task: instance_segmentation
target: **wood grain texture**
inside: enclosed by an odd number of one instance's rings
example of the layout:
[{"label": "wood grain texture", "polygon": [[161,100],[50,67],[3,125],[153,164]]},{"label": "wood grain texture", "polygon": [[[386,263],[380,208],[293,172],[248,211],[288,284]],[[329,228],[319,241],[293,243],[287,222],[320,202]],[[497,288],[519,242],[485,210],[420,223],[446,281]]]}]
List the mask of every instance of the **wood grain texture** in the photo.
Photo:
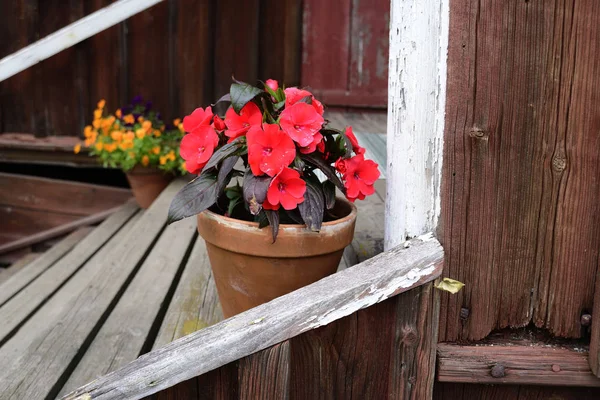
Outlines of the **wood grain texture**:
[{"label": "wood grain texture", "polygon": [[40,253],[29,252],[24,255],[14,262],[0,270],[0,284],[1,284],[10,278],[10,277],[18,272],[40,256]]},{"label": "wood grain texture", "polygon": [[0,191],[0,204],[8,206],[83,216],[93,214],[122,204],[131,197],[131,192],[126,189],[60,180],[4,173],[0,173],[0,187],[11,189]]},{"label": "wood grain texture", "polygon": [[433,400],[547,400],[551,399],[570,400],[596,400],[600,395],[600,389],[596,388],[572,387],[558,387],[502,385],[465,384],[447,383],[437,382],[435,387]]},{"label": "wood grain texture", "polygon": [[55,323],[47,333],[38,339],[34,345],[29,347],[14,365],[10,372],[0,377],[0,387],[4,388],[4,396],[8,399],[35,398],[55,396],[60,389],[61,381],[80,352],[86,348],[86,342],[92,338],[97,325],[112,308],[121,295],[121,288],[127,284],[146,255],[149,247],[161,232],[166,222],[168,205],[175,194],[184,184],[182,180],[176,180],[165,189],[148,210],[144,212],[131,229],[117,242],[107,243],[107,252],[97,253],[98,257],[85,264],[87,268],[98,268],[96,275],[90,277],[92,282],[66,303],[66,308],[62,314],[55,319]]},{"label": "wood grain texture", "polygon": [[289,397],[288,393],[289,381],[291,377],[290,366],[290,343],[284,342],[243,358],[237,362],[238,372],[238,387],[239,399],[286,399]]},{"label": "wood grain texture", "polygon": [[88,228],[82,232],[77,231],[74,247],[47,269],[34,281],[0,307],[0,318],[3,322],[0,326],[0,342],[4,341],[8,335],[26,319],[56,291],[118,231],[139,208],[131,203],[123,207],[90,233]]},{"label": "wood grain texture", "polygon": [[175,340],[221,321],[223,317],[204,241],[200,236],[196,241],[162,323],[152,348],[157,349]]},{"label": "wood grain texture", "polygon": [[[481,345],[467,346],[445,343],[439,343],[438,348],[438,380],[444,382],[502,384],[525,385],[530,384],[552,386],[583,386],[600,387],[600,379],[593,375],[589,368],[588,353],[580,349],[581,351],[556,346],[490,345]],[[503,376],[493,377],[491,369],[496,365],[504,367]]]},{"label": "wood grain texture", "polygon": [[435,239],[415,239],[407,247],[403,246],[379,255],[356,266],[345,270],[217,324],[182,338],[166,346],[145,355],[123,368],[101,378],[73,392],[68,398],[96,398],[100,399],[123,398],[141,398],[219,367],[305,332],[325,325],[434,279],[441,273],[443,253],[441,248]]},{"label": "wood grain texture", "polygon": [[[81,217],[75,215],[57,212],[49,212],[45,211],[28,209],[19,207],[0,205],[0,221],[2,221],[2,230],[16,236],[20,239],[25,237],[75,221]],[[0,243],[3,245],[7,243]]]},{"label": "wood grain texture", "polygon": [[[545,2],[459,0],[452,2],[451,16],[444,157],[441,241],[445,248],[448,262],[444,274],[467,284],[458,295],[443,295],[440,341],[481,340],[494,329],[525,326],[532,322],[559,337],[581,337],[580,314],[591,309],[600,247],[600,205],[597,200],[600,189],[600,136],[600,110],[588,107],[600,97],[600,2],[560,0]],[[458,319],[461,307],[471,310],[466,322]]]},{"label": "wood grain texture", "polygon": [[59,397],[107,373],[115,370],[135,359],[143,352],[145,343],[153,338],[152,328],[164,302],[169,300],[167,296],[172,284],[196,233],[196,222],[192,219],[188,219],[167,227],[151,250],[149,254],[106,321],[102,326],[89,347],[63,387]]},{"label": "wood grain texture", "polygon": [[50,249],[37,259],[15,274],[6,281],[0,286],[0,305],[4,304],[12,297],[28,285],[72,249],[86,233],[85,231],[75,231],[62,241]]},{"label": "wood grain texture", "polygon": [[600,313],[600,266],[599,268],[595,283],[594,306],[592,313],[592,323],[590,332],[589,361],[590,367],[594,375],[600,377],[600,319],[598,316]]}]

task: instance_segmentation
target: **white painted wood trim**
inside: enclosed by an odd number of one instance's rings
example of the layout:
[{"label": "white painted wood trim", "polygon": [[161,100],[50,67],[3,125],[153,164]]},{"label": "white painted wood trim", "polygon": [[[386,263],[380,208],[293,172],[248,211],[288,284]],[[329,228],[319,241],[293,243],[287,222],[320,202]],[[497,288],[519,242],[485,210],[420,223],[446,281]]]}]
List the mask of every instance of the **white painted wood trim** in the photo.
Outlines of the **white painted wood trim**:
[{"label": "white painted wood trim", "polygon": [[441,210],[440,193],[446,85],[449,12],[449,0],[391,0],[390,32],[387,142],[387,192],[385,217],[385,248],[389,249],[410,238],[436,229]]},{"label": "white painted wood trim", "polygon": [[0,82],[82,41],[164,0],[119,0],[106,7],[95,12],[14,53],[0,60]]}]

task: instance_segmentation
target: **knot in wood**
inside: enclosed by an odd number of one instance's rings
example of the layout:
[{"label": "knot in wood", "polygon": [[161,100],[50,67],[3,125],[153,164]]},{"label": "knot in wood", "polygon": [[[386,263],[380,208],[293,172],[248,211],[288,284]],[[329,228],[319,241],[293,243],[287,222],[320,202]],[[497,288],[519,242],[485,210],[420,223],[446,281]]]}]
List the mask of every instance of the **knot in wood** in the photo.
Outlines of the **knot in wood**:
[{"label": "knot in wood", "polygon": [[482,129],[477,127],[473,127],[469,133],[470,136],[476,138],[483,138],[486,136],[486,132]]},{"label": "knot in wood", "polygon": [[501,378],[505,376],[505,368],[503,365],[499,364],[495,364],[491,369],[490,371],[490,375],[495,378]]},{"label": "knot in wood", "polygon": [[552,367],[551,366],[553,372],[560,372],[561,370],[560,365],[556,364],[553,364]]},{"label": "knot in wood", "polygon": [[418,340],[418,336],[414,329],[410,327],[404,327],[402,330],[402,334],[401,341],[404,345],[409,346],[413,346],[417,344]]},{"label": "knot in wood", "polygon": [[555,155],[553,158],[552,162],[552,166],[555,171],[560,172],[564,171],[566,169],[567,161],[565,157],[561,155]]},{"label": "knot in wood", "polygon": [[585,327],[589,326],[591,324],[592,316],[589,314],[583,314],[581,317],[581,325]]},{"label": "knot in wood", "polygon": [[470,310],[468,308],[462,307],[460,311],[460,319],[465,320],[469,317],[470,313]]}]

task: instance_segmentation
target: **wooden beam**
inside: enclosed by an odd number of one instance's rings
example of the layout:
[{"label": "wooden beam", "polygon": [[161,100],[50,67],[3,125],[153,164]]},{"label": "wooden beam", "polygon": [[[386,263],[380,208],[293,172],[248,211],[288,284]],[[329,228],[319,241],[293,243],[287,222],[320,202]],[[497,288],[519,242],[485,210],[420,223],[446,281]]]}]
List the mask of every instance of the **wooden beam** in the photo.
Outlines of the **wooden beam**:
[{"label": "wooden beam", "polygon": [[110,5],[87,16],[26,47],[0,60],[0,82],[82,41],[164,0],[118,0]]},{"label": "wooden beam", "polygon": [[600,379],[593,375],[588,365],[588,353],[582,349],[578,349],[543,345],[474,345],[468,346],[446,343],[439,343],[438,348],[438,380],[442,382],[497,384],[558,386],[577,386],[600,387]]},{"label": "wooden beam", "polygon": [[600,377],[600,264],[599,266],[595,282],[595,289],[593,302],[593,306],[591,322],[591,332],[589,352],[589,365],[594,375]]},{"label": "wooden beam", "polygon": [[440,185],[442,158],[446,76],[446,60],[448,37],[449,0],[391,0],[389,81],[388,94],[387,166],[386,175],[388,184],[387,191],[385,233],[385,249],[394,247],[406,239],[436,229],[440,213]]},{"label": "wooden beam", "polygon": [[121,369],[98,379],[67,396],[68,399],[138,399],[192,378],[306,332],[331,323],[353,313],[430,281],[439,276],[442,269],[443,251],[437,240],[427,236],[390,250],[351,268],[345,270],[217,324],[184,337],[162,348],[147,354]]}]

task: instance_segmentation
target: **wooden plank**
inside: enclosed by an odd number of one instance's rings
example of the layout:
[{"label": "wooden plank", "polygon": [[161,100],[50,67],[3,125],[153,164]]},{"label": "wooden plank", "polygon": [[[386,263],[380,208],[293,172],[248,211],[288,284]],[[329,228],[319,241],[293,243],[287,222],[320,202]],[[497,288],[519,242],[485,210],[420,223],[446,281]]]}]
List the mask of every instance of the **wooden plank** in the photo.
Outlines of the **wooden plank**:
[{"label": "wooden plank", "polygon": [[143,356],[125,367],[101,378],[77,390],[65,398],[94,399],[141,398],[219,367],[305,332],[325,325],[434,279],[441,273],[443,250],[436,240],[429,236],[422,239],[415,239],[406,245],[381,254],[354,267],[345,270],[217,324],[186,336],[168,345]]},{"label": "wooden plank", "polygon": [[148,250],[164,227],[169,203],[174,195],[185,183],[181,180],[176,180],[168,186],[119,242],[108,242],[107,252],[100,252],[85,265],[91,269],[100,264],[95,276],[90,277],[92,284],[88,285],[66,304],[66,308],[49,331],[37,339],[12,366],[11,370],[0,378],[0,387],[4,388],[4,396],[9,399],[54,397],[60,389],[61,380],[69,371],[70,366],[93,334],[96,327],[119,298],[122,290],[143,260]]},{"label": "wooden plank", "polygon": [[222,321],[223,317],[208,257],[204,240],[198,237],[189,258],[165,316],[153,345],[153,349],[159,348],[179,338]]},{"label": "wooden plank", "polygon": [[[2,222],[2,229],[16,236],[21,239],[45,230],[51,229],[64,224],[70,223],[80,218],[79,216],[62,213],[33,210],[19,207],[0,205],[0,219]],[[9,243],[3,243],[0,245],[5,245]]]},{"label": "wooden plank", "polygon": [[591,314],[592,318],[591,323],[589,353],[589,361],[590,367],[594,375],[600,377],[600,318],[598,317],[600,314],[600,265],[599,268],[595,283],[594,306]]},{"label": "wooden plank", "polygon": [[59,396],[64,395],[81,386],[134,360],[143,352],[145,343],[154,339],[152,329],[156,319],[160,314],[164,302],[169,300],[168,294],[196,233],[196,221],[192,217],[177,224],[168,226],[156,243],[129,286],[81,359],[63,387]]},{"label": "wooden plank", "polygon": [[288,386],[291,375],[290,366],[290,344],[286,342],[275,345],[262,351],[243,358],[237,363],[238,369],[239,398],[252,399],[284,399],[288,398]]},{"label": "wooden plank", "polygon": [[[532,322],[557,336],[577,338],[582,335],[580,315],[592,308],[594,285],[600,248],[600,205],[597,200],[600,187],[600,143],[596,134],[600,111],[588,107],[600,94],[600,41],[600,3],[567,1],[555,4],[544,2],[487,2],[461,0],[452,2],[448,70],[447,126],[444,134],[443,209],[443,234],[440,238],[447,253],[447,275],[466,284],[462,292],[454,296],[442,295],[441,341],[480,340],[495,329],[526,326]],[[467,320],[460,320],[461,307],[471,310]]]},{"label": "wooden plank", "polygon": [[587,352],[582,349],[563,348],[556,346],[533,345],[529,346],[517,345],[510,346],[496,345],[488,345],[466,346],[447,343],[439,343],[438,348],[438,380],[445,382],[456,382],[471,383],[536,385],[559,386],[581,386],[600,387],[600,379],[593,375],[589,367],[588,356]]},{"label": "wooden plank", "polygon": [[0,187],[11,188],[0,192],[0,204],[7,206],[49,211],[83,216],[97,213],[122,204],[131,197],[131,190],[107,186],[22,175],[4,173],[0,173]]},{"label": "wooden plank", "polygon": [[0,149],[4,150],[9,149],[31,150],[49,152],[49,153],[63,151],[73,154],[73,148],[79,139],[72,137],[54,137],[36,138],[33,134],[19,133],[2,133],[0,136]]},{"label": "wooden plank", "polygon": [[391,5],[390,40],[390,76],[388,94],[389,98],[387,142],[387,155],[386,177],[388,181],[385,226],[385,248],[391,248],[409,238],[437,229],[441,209],[440,190],[446,86],[446,51],[448,43],[448,14],[449,0],[422,3],[418,0],[401,1],[393,0]]},{"label": "wooden plank", "polygon": [[72,249],[85,235],[86,231],[75,231],[62,241],[47,251],[37,259],[5,281],[0,287],[0,305],[2,305],[34,280]]},{"label": "wooden plank", "polygon": [[533,386],[505,385],[490,385],[468,384],[459,384],[438,382],[435,387],[434,396],[434,400],[487,400],[491,399],[506,400],[542,400],[550,399],[573,400],[596,400],[600,395],[600,388],[572,387]]},{"label": "wooden plank", "polygon": [[92,36],[97,33],[114,25],[162,1],[163,0],[118,0],[109,6],[85,17],[16,52],[0,60],[0,82],[30,67],[35,64],[60,52]]},{"label": "wooden plank", "polygon": [[216,18],[215,37],[219,41],[214,51],[214,63],[215,99],[229,92],[232,74],[236,79],[256,85],[258,77],[258,58],[260,7],[259,0],[249,0],[241,2],[234,0],[221,0],[217,2],[215,20]]},{"label": "wooden plank", "polygon": [[[70,232],[80,227],[95,224],[102,221],[117,211],[121,207],[114,207],[114,208],[106,210],[87,216],[71,220],[71,221],[38,232],[14,241],[0,245],[0,253],[3,253],[12,251],[54,238],[55,238]],[[28,210],[27,213],[35,213],[31,210]]]},{"label": "wooden plank", "polygon": [[63,284],[119,230],[139,208],[132,203],[123,206],[99,226],[90,233],[88,228],[83,231],[89,235],[79,235],[76,243],[72,250],[54,263],[51,268],[47,269],[33,282],[22,290],[0,307],[0,318],[3,322],[0,326],[0,343],[5,341],[7,336],[40,306],[50,298]]},{"label": "wooden plank", "polygon": [[[13,263],[11,265],[0,270],[0,284],[1,284],[10,278],[10,277],[18,272],[40,256],[40,253],[35,253],[31,252],[26,254],[22,257]],[[86,229],[85,227],[80,229]]]}]

